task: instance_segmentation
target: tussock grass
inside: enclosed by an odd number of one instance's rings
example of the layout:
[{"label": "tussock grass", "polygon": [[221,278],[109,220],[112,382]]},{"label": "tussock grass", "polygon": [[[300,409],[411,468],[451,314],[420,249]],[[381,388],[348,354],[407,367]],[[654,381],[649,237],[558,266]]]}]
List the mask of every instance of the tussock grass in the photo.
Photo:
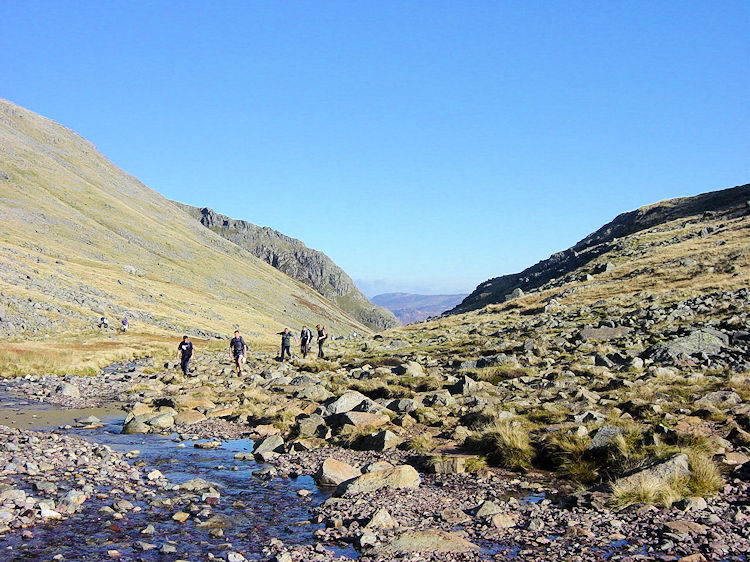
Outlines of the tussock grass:
[{"label": "tussock grass", "polygon": [[529,469],[536,450],[531,446],[530,429],[528,424],[517,420],[499,420],[468,436],[465,444],[471,449],[484,454],[490,464],[510,469]]},{"label": "tussock grass", "polygon": [[319,373],[325,371],[333,371],[340,368],[340,364],[336,362],[324,359],[314,358],[316,359],[300,359],[295,364],[300,371],[315,373]]},{"label": "tussock grass", "polygon": [[477,457],[471,457],[466,460],[465,467],[466,472],[477,472],[483,470],[487,467],[487,462],[485,458],[481,456]]},{"label": "tussock grass", "polygon": [[503,381],[534,374],[533,369],[508,365],[500,365],[473,369],[466,373],[476,380],[484,381],[496,385]]},{"label": "tussock grass", "polygon": [[438,445],[431,435],[422,434],[411,438],[405,442],[404,447],[407,450],[422,454],[433,452]]},{"label": "tussock grass", "polygon": [[622,508],[635,503],[644,503],[668,507],[683,497],[684,483],[683,479],[664,480],[660,478],[645,476],[629,482],[614,482],[612,489],[612,496],[609,503],[616,508]]},{"label": "tussock grass", "polygon": [[547,435],[538,445],[539,452],[535,462],[543,466],[557,470],[562,475],[579,484],[588,484],[598,481],[600,477],[598,464],[587,454],[587,447],[590,442],[590,436],[581,437],[560,432],[555,434]]},{"label": "tussock grass", "polygon": [[692,495],[701,496],[709,496],[714,495],[720,491],[724,484],[724,481],[717,466],[707,455],[694,451],[687,451],[691,473],[686,485]]}]

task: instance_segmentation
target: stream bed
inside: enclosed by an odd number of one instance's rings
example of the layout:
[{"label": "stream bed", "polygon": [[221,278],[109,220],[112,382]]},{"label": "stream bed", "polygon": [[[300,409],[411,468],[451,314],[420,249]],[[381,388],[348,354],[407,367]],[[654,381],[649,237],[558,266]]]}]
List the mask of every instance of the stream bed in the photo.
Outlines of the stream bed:
[{"label": "stream bed", "polygon": [[[8,393],[0,394],[0,423],[26,429],[41,429],[49,418],[55,419],[55,427],[45,429],[82,438],[134,457],[130,462],[147,473],[157,468],[170,483],[180,484],[197,477],[219,485],[220,499],[206,504],[196,501],[188,521],[182,524],[171,517],[181,506],[169,503],[169,492],[165,493],[167,505],[154,500],[153,494],[140,492],[127,499],[134,505],[120,519],[100,513],[101,509],[111,505],[121,497],[118,492],[94,495],[85,502],[81,511],[62,521],[34,526],[26,536],[17,532],[0,535],[0,560],[34,560],[41,559],[94,560],[110,558],[152,560],[225,558],[228,552],[240,554],[250,560],[264,559],[263,547],[272,539],[279,539],[286,545],[314,544],[313,532],[320,527],[309,522],[309,508],[325,500],[332,492],[318,487],[310,476],[264,479],[252,474],[265,467],[253,461],[234,460],[235,453],[252,451],[253,443],[250,439],[224,441],[219,449],[206,450],[195,448],[195,443],[157,435],[124,435],[119,433],[123,419],[122,413],[98,411],[103,427],[87,429],[65,425],[96,412],[89,410],[67,410],[28,401]],[[357,558],[357,552],[352,548],[320,545],[339,556]],[[141,533],[152,524],[155,532]],[[310,491],[305,498],[297,493],[301,490]]]}]

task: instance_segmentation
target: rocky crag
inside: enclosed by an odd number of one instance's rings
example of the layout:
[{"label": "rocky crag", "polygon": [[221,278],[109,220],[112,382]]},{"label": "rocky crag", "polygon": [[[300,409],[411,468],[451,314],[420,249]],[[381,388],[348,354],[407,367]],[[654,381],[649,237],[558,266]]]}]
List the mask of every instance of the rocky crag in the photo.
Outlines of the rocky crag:
[{"label": "rocky crag", "polygon": [[[450,313],[459,313],[477,309],[489,304],[502,302],[513,296],[514,290],[516,295],[562,285],[573,280],[573,275],[595,261],[601,256],[622,245],[621,238],[680,219],[724,212],[728,209],[742,207],[750,198],[750,184],[690,197],[667,200],[624,213],[568,249],[557,253],[519,273],[493,278],[481,284]],[[599,270],[590,270],[595,274]]]},{"label": "rocky crag", "polygon": [[386,293],[375,296],[371,299],[373,303],[388,309],[404,324],[419,322],[433,316],[437,316],[461,303],[467,295],[463,294],[441,295],[425,295],[406,293]]},{"label": "rocky crag", "polygon": [[185,332],[206,337],[230,333],[234,326],[240,326],[250,338],[268,339],[283,326],[322,323],[339,335],[368,332],[368,328],[306,285],[291,278],[195,222],[177,206],[109,162],[90,143],[68,129],[4,100],[0,100],[0,331],[0,335],[32,337],[45,334],[80,333],[90,330],[101,315],[113,321],[127,315],[134,329],[167,332]]},{"label": "rocky crag", "polygon": [[306,284],[333,302],[359,321],[376,331],[386,330],[401,325],[396,317],[387,309],[374,305],[360,292],[351,278],[326,255],[322,252],[309,248],[301,241],[287,236],[268,227],[261,227],[243,220],[237,220],[217,213],[209,208],[199,208],[177,203],[186,212],[197,219],[207,228],[251,253],[289,276]]}]

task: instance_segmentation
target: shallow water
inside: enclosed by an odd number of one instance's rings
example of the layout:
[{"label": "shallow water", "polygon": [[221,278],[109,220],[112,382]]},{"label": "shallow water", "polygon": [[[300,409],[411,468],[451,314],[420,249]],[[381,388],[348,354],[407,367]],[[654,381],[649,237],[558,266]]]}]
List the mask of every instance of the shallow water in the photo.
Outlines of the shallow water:
[{"label": "shallow water", "polygon": [[[170,482],[179,483],[198,477],[219,484],[221,497],[218,505],[212,506],[210,516],[226,515],[224,537],[211,536],[208,528],[199,528],[195,514],[184,524],[173,521],[170,517],[183,506],[155,507],[148,505],[146,496],[130,500],[142,511],[129,513],[119,521],[96,513],[103,505],[112,505],[119,497],[89,498],[83,511],[66,520],[33,528],[34,539],[23,540],[18,533],[0,540],[0,559],[15,560],[49,559],[59,553],[69,560],[89,560],[106,559],[108,550],[117,550],[124,559],[164,560],[177,559],[206,559],[209,552],[217,556],[229,550],[242,553],[249,559],[262,559],[262,549],[269,539],[278,538],[288,545],[314,543],[312,533],[321,526],[309,524],[309,508],[320,503],[330,495],[330,491],[318,488],[309,476],[292,479],[261,480],[251,474],[264,466],[254,462],[233,460],[234,453],[251,451],[254,443],[247,439],[224,442],[220,449],[204,450],[194,448],[192,441],[185,441],[183,447],[173,439],[156,435],[123,435],[119,433],[123,419],[110,414],[103,427],[96,429],[71,428],[64,431],[100,444],[105,444],[120,452],[140,451],[138,458],[129,462],[144,462],[149,471],[157,467]],[[38,426],[49,420],[48,411],[54,407],[4,395],[0,399],[0,423],[8,424],[4,419],[10,412],[18,420],[19,409],[31,420],[40,420]],[[154,550],[144,552],[133,548],[135,541],[144,541],[160,547],[167,542],[175,543],[178,553],[165,556]],[[354,558],[358,555],[354,549],[325,545],[338,554]],[[92,411],[70,410],[63,417],[68,421],[89,415]],[[151,522],[156,529],[156,535],[148,536],[139,534]],[[312,491],[308,499],[300,498],[296,492],[301,489]],[[199,520],[209,519],[208,513]]]}]

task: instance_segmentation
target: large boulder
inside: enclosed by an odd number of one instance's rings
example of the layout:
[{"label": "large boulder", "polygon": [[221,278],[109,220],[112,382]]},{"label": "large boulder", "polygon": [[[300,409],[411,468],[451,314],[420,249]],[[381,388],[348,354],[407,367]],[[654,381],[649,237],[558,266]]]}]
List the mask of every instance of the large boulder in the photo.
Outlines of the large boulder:
[{"label": "large boulder", "polygon": [[388,424],[391,420],[387,415],[367,412],[351,411],[341,416],[341,425],[351,425],[358,427],[370,426],[374,428]]},{"label": "large boulder", "polygon": [[329,457],[323,463],[316,474],[315,479],[318,484],[324,486],[337,486],[343,482],[357,477],[361,475],[361,471],[345,462]]},{"label": "large boulder", "polygon": [[325,419],[319,415],[313,414],[309,416],[302,417],[297,420],[296,432],[299,437],[325,437],[328,430]]},{"label": "large boulder", "polygon": [[174,422],[178,424],[186,425],[190,425],[205,420],[206,416],[196,410],[186,410],[177,414],[174,418]]},{"label": "large boulder", "polygon": [[80,398],[80,392],[79,388],[75,385],[69,383],[63,382],[55,388],[55,395],[60,396],[75,398]]},{"label": "large boulder", "polygon": [[367,397],[356,391],[347,391],[338,398],[330,403],[325,408],[327,415],[332,415],[345,413],[351,411],[364,402],[369,401]]},{"label": "large boulder", "polygon": [[283,452],[284,441],[283,438],[277,435],[270,435],[256,442],[253,451],[254,455],[261,455],[265,453],[275,452],[278,453]]},{"label": "large boulder", "polygon": [[382,451],[393,449],[397,447],[401,443],[401,439],[391,431],[387,430],[382,430],[382,431],[369,435],[363,440],[363,448],[367,450]]},{"label": "large boulder", "polygon": [[349,496],[361,493],[377,490],[382,488],[405,489],[411,489],[418,488],[421,482],[418,472],[412,467],[408,465],[400,465],[391,469],[383,470],[367,473],[347,481],[342,482],[337,488],[336,493],[337,496]]},{"label": "large boulder", "polygon": [[414,361],[408,361],[401,364],[393,369],[394,373],[398,375],[416,377],[422,377],[426,376],[424,369],[420,364]]},{"label": "large boulder", "polygon": [[617,484],[624,487],[635,486],[644,481],[655,481],[668,482],[675,478],[689,476],[691,472],[689,466],[688,456],[684,453],[680,453],[664,459],[657,460],[647,465],[634,470],[626,474],[617,480]]},{"label": "large boulder", "polygon": [[149,433],[151,428],[146,423],[135,418],[132,418],[131,420],[124,424],[121,433],[124,434],[144,434]]},{"label": "large boulder", "polygon": [[695,330],[686,336],[680,337],[667,342],[657,344],[650,347],[644,352],[644,356],[661,363],[672,363],[681,357],[698,355],[702,353],[708,355],[717,355],[721,350],[722,345],[726,344],[725,339],[716,334],[714,330]]},{"label": "large boulder", "polygon": [[426,529],[422,530],[414,530],[403,533],[389,542],[375,549],[378,555],[400,554],[418,552],[443,553],[462,553],[477,552],[481,550],[479,546],[455,534],[439,529]]}]

